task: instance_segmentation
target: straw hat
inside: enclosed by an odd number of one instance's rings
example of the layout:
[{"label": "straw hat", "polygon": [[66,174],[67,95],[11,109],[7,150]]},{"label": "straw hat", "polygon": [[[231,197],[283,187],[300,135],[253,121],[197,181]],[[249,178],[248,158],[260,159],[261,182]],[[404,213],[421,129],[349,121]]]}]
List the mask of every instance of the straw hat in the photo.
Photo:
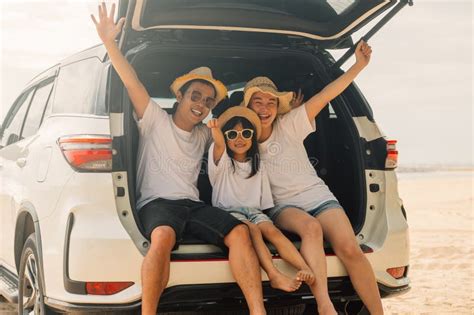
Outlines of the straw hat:
[{"label": "straw hat", "polygon": [[293,97],[293,92],[279,92],[276,86],[269,78],[265,77],[256,77],[247,83],[244,89],[244,98],[243,105],[247,107],[253,94],[256,92],[261,92],[270,94],[279,99],[278,114],[282,114],[286,113],[291,110],[290,103]]},{"label": "straw hat", "polygon": [[199,79],[207,81],[213,85],[216,91],[216,103],[218,103],[227,96],[227,89],[223,83],[213,78],[212,73],[210,68],[206,67],[199,67],[182,76],[176,78],[170,87],[176,97],[178,90],[189,81]]},{"label": "straw hat", "polygon": [[251,122],[255,129],[256,133],[256,139],[259,140],[261,133],[261,124],[260,119],[257,114],[253,111],[245,107],[241,106],[233,106],[228,109],[224,112],[218,117],[218,124],[221,129],[231,118],[237,117],[242,117],[246,119]]}]

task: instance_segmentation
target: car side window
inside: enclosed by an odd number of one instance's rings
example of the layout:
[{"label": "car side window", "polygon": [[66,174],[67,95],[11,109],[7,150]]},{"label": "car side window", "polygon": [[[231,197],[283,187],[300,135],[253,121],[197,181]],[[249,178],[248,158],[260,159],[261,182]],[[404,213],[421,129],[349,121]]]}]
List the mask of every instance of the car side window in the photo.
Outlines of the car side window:
[{"label": "car side window", "polygon": [[54,94],[54,102],[52,106],[52,113],[95,114],[96,109],[97,93],[99,87],[103,64],[98,57],[89,58],[63,66],[60,69]]},{"label": "car side window", "polygon": [[53,85],[54,79],[49,79],[38,86],[34,92],[33,99],[29,108],[27,115],[21,135],[21,139],[28,137],[34,134],[39,128],[41,124],[46,105],[50,97],[51,92]]},{"label": "car side window", "polygon": [[4,124],[3,129],[1,141],[0,145],[3,147],[11,144],[16,142],[20,139],[20,135],[24,120],[26,112],[29,106],[33,92],[33,89],[28,90],[20,96],[7,117]]}]

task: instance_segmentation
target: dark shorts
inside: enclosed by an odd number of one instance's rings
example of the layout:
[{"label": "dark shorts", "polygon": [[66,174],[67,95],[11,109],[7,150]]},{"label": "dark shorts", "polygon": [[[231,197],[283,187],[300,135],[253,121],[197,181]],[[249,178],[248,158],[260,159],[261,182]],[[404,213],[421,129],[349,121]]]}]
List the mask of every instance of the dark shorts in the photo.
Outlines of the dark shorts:
[{"label": "dark shorts", "polygon": [[227,248],[224,243],[224,238],[231,230],[242,222],[227,212],[221,209],[207,205],[203,202],[199,202],[187,199],[179,200],[170,200],[159,198],[144,205],[138,212],[139,217],[145,233],[145,237],[149,240],[151,239],[151,234],[156,227],[163,226],[169,226],[175,231],[176,237],[176,243],[174,249],[178,248],[183,239],[184,233],[189,234],[208,243],[215,245],[227,252]]}]

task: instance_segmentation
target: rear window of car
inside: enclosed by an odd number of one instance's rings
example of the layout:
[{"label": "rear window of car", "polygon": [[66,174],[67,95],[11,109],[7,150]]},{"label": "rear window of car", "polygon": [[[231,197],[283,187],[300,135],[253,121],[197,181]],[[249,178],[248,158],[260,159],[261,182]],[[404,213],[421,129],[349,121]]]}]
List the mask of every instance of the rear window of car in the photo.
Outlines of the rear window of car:
[{"label": "rear window of car", "polygon": [[327,0],[327,2],[334,10],[338,15],[340,15],[345,11],[352,5],[356,2],[358,1],[354,0]]},{"label": "rear window of car", "polygon": [[62,66],[59,71],[52,109],[53,114],[63,113],[86,114],[103,114],[104,103],[103,94],[98,92],[101,85],[101,81],[103,65],[99,58],[93,57]]},{"label": "rear window of car", "polygon": [[340,15],[351,9],[353,5],[361,0],[301,0],[297,1],[293,0],[282,0],[278,1],[272,0],[184,0],[161,0],[159,1],[152,1],[146,2],[143,19],[147,21],[147,14],[153,14],[162,10],[191,10],[194,8],[204,8],[208,7],[217,8],[236,8],[272,11],[293,15],[305,19],[314,19],[319,22],[323,22],[335,15]]}]

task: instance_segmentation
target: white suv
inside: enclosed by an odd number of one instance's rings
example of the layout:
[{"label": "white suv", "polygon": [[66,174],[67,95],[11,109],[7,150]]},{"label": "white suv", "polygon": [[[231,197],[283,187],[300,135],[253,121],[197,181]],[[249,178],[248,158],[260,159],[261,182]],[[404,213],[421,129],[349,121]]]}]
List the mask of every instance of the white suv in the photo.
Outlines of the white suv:
[{"label": "white suv", "polygon": [[[138,311],[141,299],[140,266],[149,244],[142,234],[135,207],[136,158],[138,135],[130,101],[121,82],[111,66],[103,46],[99,45],[72,56],[33,79],[13,104],[0,129],[0,295],[19,304],[19,313],[35,311],[41,314],[51,312]],[[386,16],[367,34],[366,40],[410,1],[382,0],[361,1],[351,0],[272,1],[268,0],[136,1],[120,2],[118,14],[127,18],[120,40],[120,46],[149,92],[161,104],[173,104],[173,97],[169,87],[174,78],[204,64],[234,93],[224,103],[239,103],[242,96],[239,91],[248,80],[258,75],[268,76],[283,90],[303,89],[304,95],[312,95],[343,72],[340,67],[354,49],[336,62],[326,50],[353,47],[351,34],[382,13]],[[360,245],[373,267],[383,297],[408,291],[409,242],[406,214],[398,194],[395,170],[397,159],[396,142],[386,139],[375,122],[371,108],[356,85],[352,85],[325,108],[317,118],[318,131],[307,138],[305,144],[313,165],[346,210]],[[172,255],[170,280],[160,302],[159,312],[181,311],[228,313],[245,310],[244,299],[229,270],[227,258],[219,249],[189,236]],[[342,264],[326,243],[329,290],[335,306],[346,313],[356,313],[363,307]],[[264,297],[270,313],[303,314],[306,305],[316,303],[308,288],[304,287],[293,293],[285,293],[272,288],[264,281]],[[209,202],[211,193],[204,162],[198,183],[202,200]],[[291,267],[274,255],[275,264],[284,271],[292,272]],[[293,235],[288,236],[298,245],[298,239]]]}]

